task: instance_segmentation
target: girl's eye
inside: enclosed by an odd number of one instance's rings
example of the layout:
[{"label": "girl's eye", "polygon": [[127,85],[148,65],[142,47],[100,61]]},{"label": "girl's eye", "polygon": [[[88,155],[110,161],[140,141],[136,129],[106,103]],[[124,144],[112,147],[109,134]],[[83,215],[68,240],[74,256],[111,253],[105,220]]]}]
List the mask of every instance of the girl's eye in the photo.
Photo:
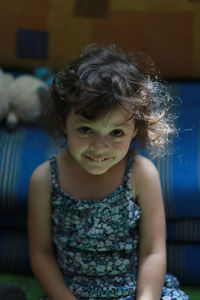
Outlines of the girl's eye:
[{"label": "girl's eye", "polygon": [[92,131],[89,127],[85,126],[81,126],[83,127],[78,128],[78,131],[82,134],[83,134],[87,135],[92,133]]},{"label": "girl's eye", "polygon": [[125,134],[124,133],[122,130],[116,129],[117,130],[113,130],[111,134],[113,135],[111,136],[117,137],[121,137]]}]

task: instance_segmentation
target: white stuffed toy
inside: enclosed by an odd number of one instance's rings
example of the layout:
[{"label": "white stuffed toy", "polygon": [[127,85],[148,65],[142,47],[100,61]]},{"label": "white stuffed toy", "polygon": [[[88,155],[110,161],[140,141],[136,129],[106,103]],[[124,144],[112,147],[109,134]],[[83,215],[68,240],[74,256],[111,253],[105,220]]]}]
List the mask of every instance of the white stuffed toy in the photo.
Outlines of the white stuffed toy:
[{"label": "white stuffed toy", "polygon": [[10,74],[8,74],[4,73],[0,68],[0,121],[2,121],[8,113],[9,111],[9,103],[8,90],[10,85],[13,80],[13,76]]},{"label": "white stuffed toy", "polygon": [[19,122],[32,123],[37,120],[41,113],[42,107],[42,103],[40,95],[40,89],[44,90],[48,93],[48,88],[47,84],[43,81],[31,75],[21,75],[16,78],[10,78],[10,80],[5,78],[9,74],[1,74],[2,79],[3,78],[2,82],[4,82],[4,88],[2,89],[3,93],[3,98],[0,91],[0,111],[2,107],[3,109],[0,118],[0,122],[4,117],[6,120],[6,124],[9,129],[15,129]]}]

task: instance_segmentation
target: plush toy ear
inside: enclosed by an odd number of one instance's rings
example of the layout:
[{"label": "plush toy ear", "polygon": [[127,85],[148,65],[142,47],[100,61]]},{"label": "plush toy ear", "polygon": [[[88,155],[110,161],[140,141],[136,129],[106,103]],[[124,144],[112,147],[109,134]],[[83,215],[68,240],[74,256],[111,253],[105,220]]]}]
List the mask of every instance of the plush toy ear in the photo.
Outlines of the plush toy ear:
[{"label": "plush toy ear", "polygon": [[15,285],[11,283],[0,283],[0,300],[27,300],[27,298],[25,294],[21,288],[16,285]]},{"label": "plush toy ear", "polygon": [[8,129],[10,130],[14,130],[17,126],[19,122],[19,120],[15,112],[10,111],[7,115],[6,120],[6,124]]},{"label": "plush toy ear", "polygon": [[14,80],[12,75],[8,73],[4,73],[0,67],[0,122],[4,120],[10,109],[10,100],[8,92],[10,85],[12,82]]}]

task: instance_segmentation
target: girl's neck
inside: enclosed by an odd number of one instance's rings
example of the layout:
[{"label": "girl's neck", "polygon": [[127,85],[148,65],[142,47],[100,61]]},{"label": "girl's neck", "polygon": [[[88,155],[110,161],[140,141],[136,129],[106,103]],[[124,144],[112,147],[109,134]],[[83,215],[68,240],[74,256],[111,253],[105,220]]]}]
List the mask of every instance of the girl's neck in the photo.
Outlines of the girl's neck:
[{"label": "girl's neck", "polygon": [[92,174],[88,172],[76,161],[68,150],[67,149],[65,154],[64,152],[65,158],[65,160],[68,166],[72,171],[72,168],[76,176],[79,176],[83,178],[87,178],[90,180],[97,180],[98,182],[103,179],[109,177],[116,172],[119,172],[121,168],[123,169],[126,164],[128,157],[128,155],[127,155],[118,163],[109,169],[108,170],[108,171],[100,175]]},{"label": "girl's neck", "polygon": [[73,160],[67,150],[58,156],[58,161],[59,181],[61,188],[76,198],[79,198],[80,200],[93,199],[101,199],[114,191],[123,183],[126,169],[127,161],[128,157],[127,156],[121,161],[117,164],[111,168],[105,173],[101,175],[96,175],[90,174],[83,169],[77,162]]}]

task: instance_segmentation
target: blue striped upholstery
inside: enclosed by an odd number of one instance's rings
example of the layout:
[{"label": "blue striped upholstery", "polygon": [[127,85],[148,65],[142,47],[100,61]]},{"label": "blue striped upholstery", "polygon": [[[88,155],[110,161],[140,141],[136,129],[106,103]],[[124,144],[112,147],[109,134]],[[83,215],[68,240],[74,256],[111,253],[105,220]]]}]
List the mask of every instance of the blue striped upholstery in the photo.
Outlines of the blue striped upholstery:
[{"label": "blue striped upholstery", "polygon": [[179,130],[179,136],[174,139],[173,149],[173,154],[168,154],[162,159],[158,158],[155,162],[160,172],[162,185],[165,199],[167,219],[188,218],[200,218],[200,137],[200,82],[185,82],[183,83],[177,83],[172,85],[174,93],[180,98],[182,103],[181,106],[177,106],[177,112],[179,116],[177,126]]},{"label": "blue striped upholstery", "polygon": [[[197,261],[197,257],[200,252],[200,157],[200,120],[199,116],[200,108],[200,82],[184,82],[182,83],[174,83],[172,87],[176,95],[182,99],[182,105],[176,108],[180,115],[178,123],[180,130],[180,134],[174,141],[174,150],[173,154],[168,154],[163,159],[158,158],[155,162],[160,172],[162,186],[163,188],[167,219],[168,257],[168,267],[171,272],[177,275],[185,284],[200,284],[200,278],[197,271],[200,267]],[[0,271],[30,272],[30,266],[28,254],[28,246],[26,229],[27,215],[27,202],[28,186],[31,174],[36,167],[49,158],[49,156],[59,151],[59,147],[47,135],[41,127],[28,125],[19,127],[15,132],[9,133],[2,124],[0,131]]]},{"label": "blue striped upholstery", "polygon": [[0,271],[5,272],[31,273],[28,251],[27,226],[27,201],[29,180],[34,169],[48,158],[49,156],[58,152],[59,148],[52,139],[49,138],[42,128],[35,126],[22,126],[12,133],[8,132],[2,124],[0,131],[0,216]]},{"label": "blue striped upholstery", "polygon": [[1,212],[0,215],[0,229],[20,230],[26,230],[27,224],[27,217],[26,212],[24,215],[20,214],[15,214],[7,212]]},{"label": "blue striped upholstery", "polygon": [[29,262],[28,245],[27,232],[25,231],[11,230],[0,230],[0,272],[26,273],[31,273],[30,260]]},{"label": "blue striped upholstery", "polygon": [[167,233],[168,233],[167,237],[168,241],[187,242],[200,242],[200,219],[196,218],[184,218],[186,219],[182,219],[168,220],[167,225]]},{"label": "blue striped upholstery", "polygon": [[28,126],[24,127],[22,126],[13,133],[8,132],[4,127],[1,128],[0,135],[0,146],[1,150],[0,155],[0,211],[6,213],[10,213],[20,215],[26,215],[27,207],[27,201],[28,187],[31,174],[36,167],[47,159],[52,153],[56,153],[58,148],[41,128],[33,126]]},{"label": "blue striped upholstery", "polygon": [[168,263],[167,268],[169,272],[177,276],[181,284],[185,285],[196,286],[200,286],[200,276],[199,278],[200,262],[199,256],[200,252],[200,243],[176,243],[172,242],[174,243],[168,243],[167,246],[167,251]]}]

